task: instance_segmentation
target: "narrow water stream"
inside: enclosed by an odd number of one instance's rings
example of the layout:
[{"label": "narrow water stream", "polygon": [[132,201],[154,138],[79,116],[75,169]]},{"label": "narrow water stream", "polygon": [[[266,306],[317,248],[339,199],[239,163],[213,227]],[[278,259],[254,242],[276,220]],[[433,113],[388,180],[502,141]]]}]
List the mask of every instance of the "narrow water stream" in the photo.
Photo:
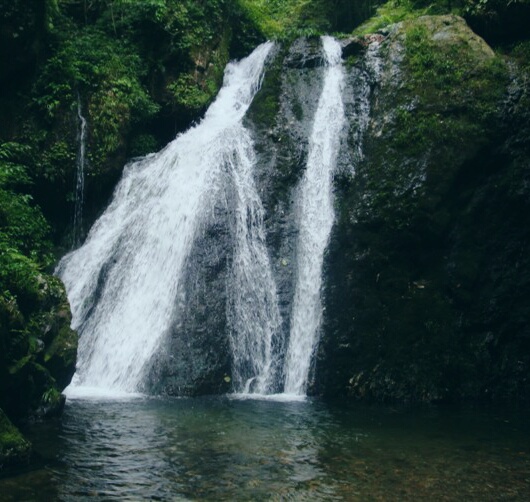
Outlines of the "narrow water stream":
[{"label": "narrow water stream", "polygon": [[299,233],[297,254],[298,258],[297,276],[288,349],[286,354],[285,381],[285,393],[295,395],[305,395],[313,353],[318,342],[322,314],[321,293],[323,261],[334,219],[332,184],[335,165],[339,149],[341,132],[345,125],[346,121],[342,99],[342,89],[344,77],[341,58],[341,46],[334,38],[322,37],[326,66],[323,88],[318,105],[310,138],[307,166],[300,187]]},{"label": "narrow water stream", "polygon": [[78,148],[76,164],[75,194],[74,215],[73,227],[72,249],[80,245],[83,237],[83,216],[85,175],[86,161],[87,122],[82,113],[81,99],[78,94],[77,111],[77,117],[79,122],[78,129]]},{"label": "narrow water stream", "polygon": [[434,407],[415,409],[353,405],[349,407],[327,405],[318,401],[287,402],[247,400],[219,397],[175,399],[144,398],[119,401],[69,400],[61,421],[34,426],[27,432],[43,462],[39,469],[0,481],[0,498],[4,501],[37,500],[347,500],[530,500],[530,427],[525,413],[496,410],[451,409]]}]

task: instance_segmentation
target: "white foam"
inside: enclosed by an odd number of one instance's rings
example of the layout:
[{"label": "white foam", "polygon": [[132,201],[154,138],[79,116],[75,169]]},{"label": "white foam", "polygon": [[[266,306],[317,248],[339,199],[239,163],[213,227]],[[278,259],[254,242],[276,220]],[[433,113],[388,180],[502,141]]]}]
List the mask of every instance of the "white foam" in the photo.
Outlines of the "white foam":
[{"label": "white foam", "polygon": [[248,393],[235,393],[227,395],[229,398],[239,400],[260,400],[264,401],[287,402],[303,402],[307,400],[306,395],[287,393],[268,394]]},{"label": "white foam", "polygon": [[147,397],[143,394],[120,391],[113,389],[108,389],[99,387],[85,386],[69,386],[62,392],[68,399],[75,400],[129,400]]}]

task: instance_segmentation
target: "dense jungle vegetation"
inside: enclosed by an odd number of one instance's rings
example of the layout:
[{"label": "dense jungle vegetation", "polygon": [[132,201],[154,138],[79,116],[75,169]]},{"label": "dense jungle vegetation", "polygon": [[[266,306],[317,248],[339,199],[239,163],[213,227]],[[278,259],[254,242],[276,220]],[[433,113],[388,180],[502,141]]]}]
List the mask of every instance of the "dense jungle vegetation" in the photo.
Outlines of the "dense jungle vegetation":
[{"label": "dense jungle vegetation", "polygon": [[[57,413],[61,406],[60,392],[70,380],[75,363],[75,333],[69,329],[70,315],[63,287],[50,273],[57,258],[71,247],[76,162],[78,155],[78,114],[82,114],[88,122],[86,190],[84,231],[88,229],[108,199],[126,161],[159,149],[203,114],[220,88],[225,64],[248,53],[259,42],[269,38],[288,41],[300,36],[334,33],[340,36],[370,34],[391,24],[429,14],[458,14],[502,56],[519,65],[530,79],[529,0],[393,0],[386,2],[371,0],[0,0],[0,369],[0,408],[14,421]],[[426,36],[420,29],[409,40],[416,52],[410,70],[428,82],[441,77],[440,85],[457,88],[460,77],[433,55],[423,41]],[[25,450],[1,413],[1,422],[0,468],[7,451]],[[395,148],[409,148],[405,133],[395,138]],[[410,126],[406,109],[400,118],[403,132]],[[432,128],[425,123],[425,135]]]}]

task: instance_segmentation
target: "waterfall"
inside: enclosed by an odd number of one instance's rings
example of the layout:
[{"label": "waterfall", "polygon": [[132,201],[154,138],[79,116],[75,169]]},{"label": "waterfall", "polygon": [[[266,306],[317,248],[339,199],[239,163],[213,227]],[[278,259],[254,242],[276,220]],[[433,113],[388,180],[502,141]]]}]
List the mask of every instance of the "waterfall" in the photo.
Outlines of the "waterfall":
[{"label": "waterfall", "polygon": [[280,336],[281,321],[276,294],[276,288],[266,246],[263,220],[264,212],[253,178],[253,168],[255,164],[254,151],[249,133],[242,129],[235,155],[231,162],[232,172],[236,193],[235,251],[233,261],[233,279],[229,288],[230,306],[229,312],[230,326],[230,339],[232,348],[234,387],[236,391],[243,393],[268,394],[274,391],[273,387],[276,381],[277,362],[274,357],[274,338]]},{"label": "waterfall", "polygon": [[[211,208],[222,187],[226,171],[231,171],[235,179],[242,181],[238,191],[241,203],[238,209],[240,219],[248,216],[253,222],[262,218],[247,172],[248,165],[239,166],[239,160],[250,161],[248,135],[241,125],[242,119],[261,83],[264,64],[273,43],[264,43],[247,58],[227,66],[224,83],[219,95],[199,124],[178,137],[163,150],[126,166],[110,205],[91,230],[83,246],[64,257],[56,271],[66,286],[73,313],[73,328],[78,330],[80,336],[77,369],[67,393],[100,392],[118,393],[141,391],[145,368],[174,320],[176,299],[182,292],[181,276],[194,239],[211,214]],[[244,261],[248,252],[253,260],[263,260],[264,246],[259,228],[249,228],[250,222],[238,221],[236,233],[241,234],[234,265],[235,282],[251,293],[256,291],[251,278],[246,278],[239,273],[238,263]],[[269,364],[269,342],[265,342],[258,373]],[[270,290],[262,299],[265,305],[269,302]],[[250,234],[245,237],[245,224]],[[240,315],[235,307],[235,319]]]},{"label": "waterfall", "polygon": [[[323,85],[310,132],[305,173],[295,192],[296,264],[288,333],[279,308],[277,289],[266,240],[265,213],[254,173],[257,161],[251,132],[243,124],[243,118],[261,84],[264,66],[273,44],[262,44],[248,57],[237,63],[228,63],[222,90],[200,123],[178,137],[161,151],[127,165],[109,206],[92,228],[84,244],[61,260],[56,272],[65,283],[73,314],[73,326],[80,334],[77,370],[66,394],[107,393],[113,395],[143,391],[145,379],[163,340],[169,340],[179,322],[179,312],[186,299],[185,271],[195,274],[189,258],[191,251],[219,216],[219,201],[227,200],[223,214],[231,233],[226,283],[226,309],[227,333],[232,365],[232,389],[239,395],[253,396],[274,395],[278,398],[302,398],[306,393],[312,360],[318,342],[322,315],[321,293],[324,257],[334,220],[332,183],[346,117],[342,96],[345,78],[341,62],[341,46],[331,36],[322,38],[324,58]],[[353,157],[361,158],[361,138],[367,123],[369,87],[366,82],[354,104],[358,130],[354,138],[357,150]],[[82,167],[78,169],[78,185],[76,191],[76,222],[81,222],[82,200]],[[79,103],[80,137],[79,159],[84,163],[86,124]]]},{"label": "waterfall", "polygon": [[285,363],[285,386],[284,390],[286,394],[301,395],[305,394],[312,357],[318,341],[318,335],[322,314],[322,308],[320,295],[324,255],[334,220],[332,185],[333,173],[339,148],[341,132],[346,121],[341,93],[345,74],[341,65],[341,48],[338,42],[331,37],[325,36],[322,40],[327,65],[322,91],[315,116],[309,144],[309,149],[306,170],[299,189],[299,234],[297,248],[297,275],[291,319],[290,336]]},{"label": "waterfall", "polygon": [[77,116],[79,121],[78,138],[78,150],[76,164],[76,174],[75,199],[73,229],[72,248],[77,247],[81,242],[83,235],[83,228],[82,224],[84,197],[85,167],[86,160],[85,156],[86,146],[87,124],[86,120],[82,114],[81,101],[78,94],[77,111]]}]

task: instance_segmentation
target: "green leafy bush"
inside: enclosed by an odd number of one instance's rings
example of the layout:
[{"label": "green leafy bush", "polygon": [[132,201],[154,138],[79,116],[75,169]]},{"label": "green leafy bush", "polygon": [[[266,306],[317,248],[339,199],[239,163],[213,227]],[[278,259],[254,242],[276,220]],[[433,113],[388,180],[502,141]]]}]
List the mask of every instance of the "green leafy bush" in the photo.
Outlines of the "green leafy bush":
[{"label": "green leafy bush", "polygon": [[[31,196],[27,192],[32,183],[25,165],[21,165],[18,161],[29,155],[29,150],[27,146],[16,143],[5,143],[0,146],[0,242],[4,258],[11,255],[15,258],[19,253],[42,265],[48,265],[51,259],[49,253],[51,247],[48,240],[49,226],[39,208],[33,204]],[[24,267],[19,259],[15,259],[12,264],[18,268]],[[8,271],[9,263],[4,263],[4,273]]]},{"label": "green leafy bush", "polygon": [[37,83],[35,95],[35,104],[52,120],[59,117],[66,110],[70,110],[72,115],[80,99],[87,102],[87,117],[90,122],[98,125],[92,129],[90,152],[96,167],[123,146],[124,135],[133,124],[154,115],[159,109],[140,82],[146,71],[139,56],[125,44],[112,39],[96,29],[86,29],[80,34],[65,41],[59,51],[49,59]]},{"label": "green leafy bush", "polygon": [[320,34],[331,29],[330,18],[334,3],[323,0],[318,0],[311,2],[304,0],[239,0],[239,3],[248,16],[266,37],[273,39],[291,39],[297,36]]}]

